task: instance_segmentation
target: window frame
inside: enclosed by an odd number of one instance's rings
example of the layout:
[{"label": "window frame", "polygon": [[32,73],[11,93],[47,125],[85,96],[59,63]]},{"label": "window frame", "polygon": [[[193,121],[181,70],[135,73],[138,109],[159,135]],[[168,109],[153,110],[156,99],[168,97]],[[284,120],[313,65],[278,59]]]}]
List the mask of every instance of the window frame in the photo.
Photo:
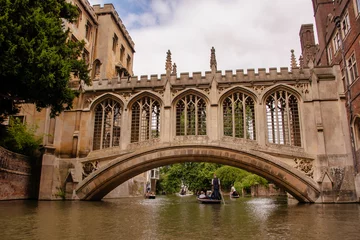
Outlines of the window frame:
[{"label": "window frame", "polygon": [[[300,114],[300,100],[295,94],[290,91],[283,89],[279,89],[271,92],[265,99],[264,106],[265,104],[266,128],[266,138],[268,143],[273,144],[297,147],[302,147],[301,117]],[[295,99],[296,106],[291,102],[291,98],[293,102]]]},{"label": "window frame", "polygon": [[85,25],[85,39],[89,41],[90,41],[91,37],[92,25],[88,19]]},{"label": "window frame", "polygon": [[341,41],[339,32],[338,31],[333,35],[335,36],[331,39],[333,40],[333,46],[336,54],[340,49],[341,45]]},{"label": "window frame", "polygon": [[351,29],[350,20],[348,12],[346,12],[344,17],[343,18],[341,22],[341,30],[343,38],[345,38],[349,33]]},{"label": "window frame", "polygon": [[352,53],[350,57],[346,60],[347,69],[349,78],[349,84],[351,84],[356,81],[359,77],[358,68],[357,69],[357,64],[355,56],[355,53]]}]

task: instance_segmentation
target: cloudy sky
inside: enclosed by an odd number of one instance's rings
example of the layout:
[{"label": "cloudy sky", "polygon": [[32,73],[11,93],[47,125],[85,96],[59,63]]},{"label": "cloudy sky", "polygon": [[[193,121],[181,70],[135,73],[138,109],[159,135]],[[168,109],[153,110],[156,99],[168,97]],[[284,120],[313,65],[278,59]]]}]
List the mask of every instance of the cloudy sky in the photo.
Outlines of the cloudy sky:
[{"label": "cloudy sky", "polygon": [[166,53],[169,48],[172,53],[172,59],[177,65],[178,72],[204,72],[210,70],[210,50],[213,45],[216,50],[216,54],[218,70],[232,70],[253,68],[290,67],[290,50],[294,49],[297,60],[300,55],[300,47],[299,32],[301,24],[314,23],[312,4],[311,0],[90,0],[91,4],[113,3],[135,44],[134,73],[138,76],[142,75],[159,74],[165,73],[165,65]]}]

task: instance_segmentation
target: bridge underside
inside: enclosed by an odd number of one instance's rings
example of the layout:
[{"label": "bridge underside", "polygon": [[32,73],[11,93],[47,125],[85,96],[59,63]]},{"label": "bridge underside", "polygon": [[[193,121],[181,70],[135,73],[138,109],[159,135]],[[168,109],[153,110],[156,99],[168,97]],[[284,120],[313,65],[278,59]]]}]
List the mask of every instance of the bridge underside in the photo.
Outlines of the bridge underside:
[{"label": "bridge underside", "polygon": [[316,182],[299,171],[263,153],[252,151],[242,151],[234,150],[222,147],[206,146],[191,145],[189,146],[176,146],[153,149],[140,150],[117,158],[91,174],[81,182],[76,190],[77,197],[82,200],[100,200],[108,193],[122,183],[135,176],[145,171],[158,167],[175,163],[186,162],[210,162],[228,165],[244,169],[248,171],[259,175],[280,186],[301,202],[315,202],[318,198],[320,194],[319,187]]}]

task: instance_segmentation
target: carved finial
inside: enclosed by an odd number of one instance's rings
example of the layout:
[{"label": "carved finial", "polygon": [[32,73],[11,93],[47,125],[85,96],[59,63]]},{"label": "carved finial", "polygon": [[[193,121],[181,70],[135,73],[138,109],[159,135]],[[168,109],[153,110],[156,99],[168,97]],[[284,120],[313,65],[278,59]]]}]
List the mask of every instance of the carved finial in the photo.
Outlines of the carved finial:
[{"label": "carved finial", "polygon": [[212,46],[211,52],[210,67],[212,71],[212,72],[216,72],[217,70],[217,64],[215,52],[215,48],[213,47]]},{"label": "carved finial", "polygon": [[170,73],[172,69],[171,53],[169,49],[167,52],[167,54],[165,68],[166,72],[169,72]]},{"label": "carved finial", "polygon": [[177,66],[175,62],[174,63],[172,69],[172,74],[177,74]]},{"label": "carved finial", "polygon": [[303,69],[304,65],[304,60],[302,54],[299,58],[299,68],[302,69]]},{"label": "carved finial", "polygon": [[291,71],[293,68],[297,68],[298,67],[297,64],[295,56],[294,51],[295,50],[291,49]]}]

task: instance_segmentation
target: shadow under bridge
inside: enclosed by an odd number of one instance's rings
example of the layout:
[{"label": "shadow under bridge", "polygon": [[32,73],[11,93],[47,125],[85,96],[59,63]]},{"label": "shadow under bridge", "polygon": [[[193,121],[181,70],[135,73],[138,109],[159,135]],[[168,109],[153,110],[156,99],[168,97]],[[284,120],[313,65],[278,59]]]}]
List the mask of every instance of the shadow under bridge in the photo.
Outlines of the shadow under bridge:
[{"label": "shadow under bridge", "polygon": [[218,146],[194,145],[183,145],[179,146],[168,146],[139,149],[131,153],[117,157],[106,165],[97,170],[80,182],[76,190],[77,197],[82,200],[100,200],[107,194],[119,185],[131,178],[145,171],[158,167],[176,163],[187,162],[213,162],[240,168],[256,174],[265,178],[283,188],[299,201],[304,202],[311,203],[315,202],[320,195],[320,189],[317,183],[298,170],[280,161],[269,155],[259,152],[251,150],[235,150],[230,148]]}]

